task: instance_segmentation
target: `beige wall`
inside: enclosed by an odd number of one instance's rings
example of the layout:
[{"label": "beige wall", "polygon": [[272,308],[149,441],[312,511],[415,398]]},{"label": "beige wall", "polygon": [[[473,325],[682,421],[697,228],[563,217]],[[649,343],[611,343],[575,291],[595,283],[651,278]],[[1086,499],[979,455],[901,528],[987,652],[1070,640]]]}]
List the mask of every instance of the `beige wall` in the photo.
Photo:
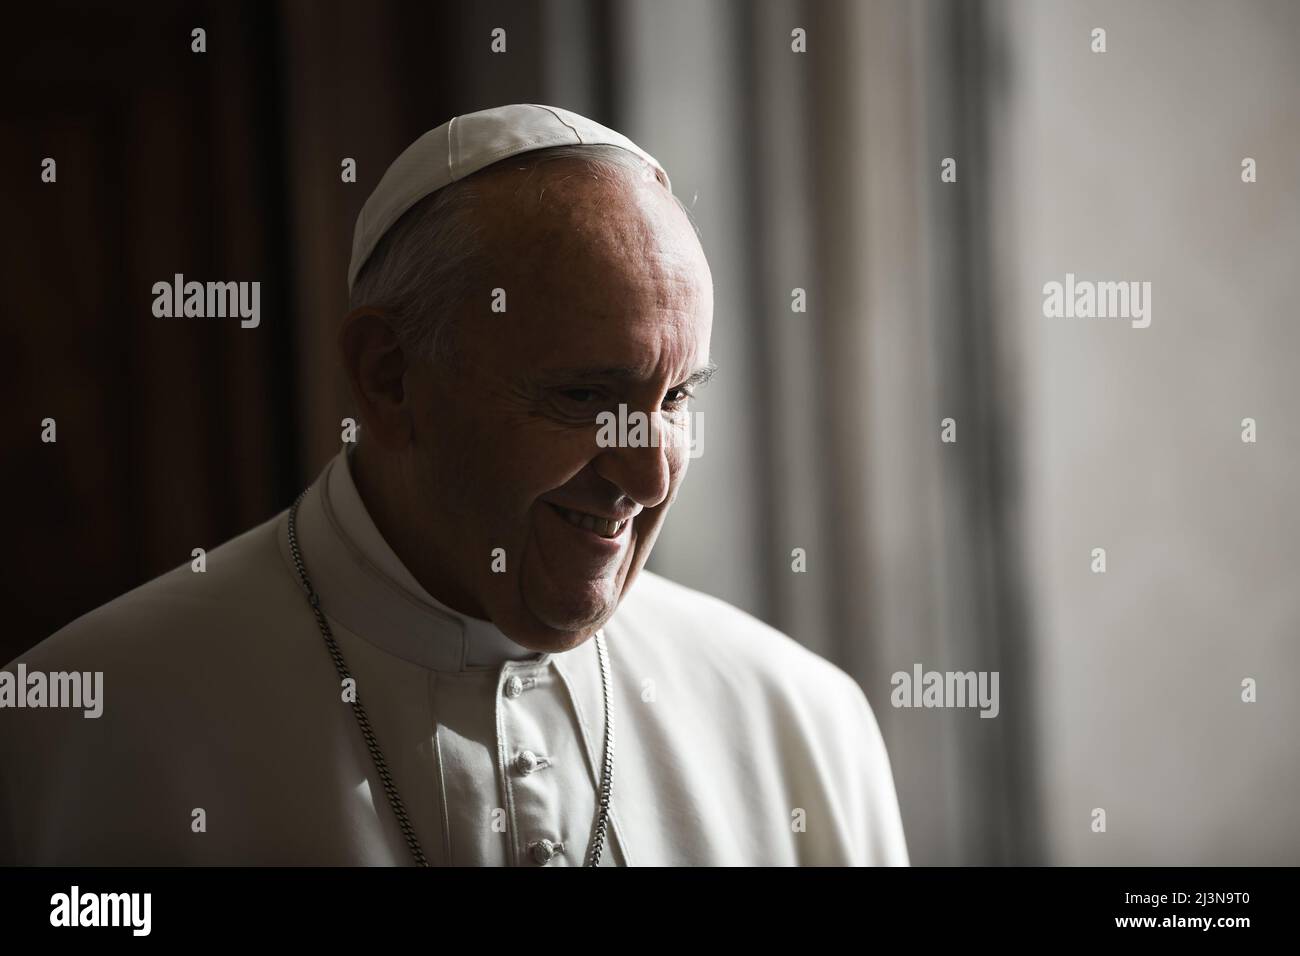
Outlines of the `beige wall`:
[{"label": "beige wall", "polygon": [[[1020,359],[1021,471],[1041,711],[1038,722],[1047,844],[1054,862],[1138,864],[1300,862],[1300,695],[1300,506],[1300,330],[1294,298],[1300,247],[1300,4],[1281,2],[1025,3],[999,7],[1009,59],[1007,92],[993,137],[1002,333]],[[1069,271],[1081,278],[1152,281],[1152,325],[1142,330],[1116,320],[1043,318],[1041,286]],[[1258,183],[1242,184],[1239,164],[1246,155],[1258,160]],[[1258,444],[1242,444],[1240,422],[1249,415],[1258,421]],[[1090,30],[1107,28],[1108,53],[1089,52]],[[1090,550],[1107,548],[1108,573],[1090,573]],[[1240,681],[1257,679],[1259,702],[1241,703]],[[1107,809],[1107,833],[1089,832],[1093,807]]]}]

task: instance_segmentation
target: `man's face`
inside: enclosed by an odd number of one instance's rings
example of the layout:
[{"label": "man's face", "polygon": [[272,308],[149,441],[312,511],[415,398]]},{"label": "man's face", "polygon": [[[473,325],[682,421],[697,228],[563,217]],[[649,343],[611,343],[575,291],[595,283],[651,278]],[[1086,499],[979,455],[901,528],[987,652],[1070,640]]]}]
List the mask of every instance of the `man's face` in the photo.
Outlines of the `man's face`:
[{"label": "man's face", "polygon": [[[584,641],[609,619],[646,560],[687,469],[687,403],[709,361],[713,282],[701,248],[687,219],[663,187],[630,171],[612,183],[597,180],[581,165],[559,160],[532,172],[491,172],[481,178],[480,212],[493,256],[486,283],[456,322],[453,359],[431,368],[423,362],[406,373],[414,417],[408,472],[417,497],[409,512],[429,550],[428,562],[460,610],[490,619],[516,642],[535,650],[564,651]],[[597,414],[621,411],[625,420],[640,411],[659,444],[646,447],[601,447]],[[505,312],[491,311],[493,288],[505,292]]]}]

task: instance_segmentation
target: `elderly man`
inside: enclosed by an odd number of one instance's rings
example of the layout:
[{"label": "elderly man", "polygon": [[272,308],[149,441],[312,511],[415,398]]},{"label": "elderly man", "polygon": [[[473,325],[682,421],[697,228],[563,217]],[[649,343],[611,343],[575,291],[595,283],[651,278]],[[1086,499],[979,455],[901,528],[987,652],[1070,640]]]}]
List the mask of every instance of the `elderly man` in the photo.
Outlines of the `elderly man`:
[{"label": "elderly man", "polygon": [[[53,864],[451,864],[455,865],[906,864],[907,857],[888,759],[873,713],[857,683],[789,638],[730,606],[642,570],[686,471],[687,403],[708,377],[713,284],[703,250],[660,165],[625,137],[565,110],[518,104],[459,117],[419,138],[392,164],[357,219],[349,278],[353,304],[338,341],[362,427],[291,509],[208,553],[203,573],[186,564],[72,623],[22,657],[24,708],[0,708],[0,862]],[[29,682],[67,672],[102,676],[101,714],[42,706]],[[653,440],[600,441],[600,420],[639,412]]]}]

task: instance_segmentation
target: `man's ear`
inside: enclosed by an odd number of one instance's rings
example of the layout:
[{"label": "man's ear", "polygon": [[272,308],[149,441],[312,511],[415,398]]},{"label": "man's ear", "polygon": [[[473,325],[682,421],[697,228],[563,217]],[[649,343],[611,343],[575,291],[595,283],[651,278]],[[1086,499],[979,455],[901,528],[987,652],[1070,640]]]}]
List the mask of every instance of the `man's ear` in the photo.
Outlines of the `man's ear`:
[{"label": "man's ear", "polygon": [[404,387],[404,377],[408,367],[408,358],[388,318],[381,310],[361,306],[346,315],[338,338],[339,350],[352,395],[365,430],[379,445],[391,449],[403,448],[410,440],[412,425]]}]

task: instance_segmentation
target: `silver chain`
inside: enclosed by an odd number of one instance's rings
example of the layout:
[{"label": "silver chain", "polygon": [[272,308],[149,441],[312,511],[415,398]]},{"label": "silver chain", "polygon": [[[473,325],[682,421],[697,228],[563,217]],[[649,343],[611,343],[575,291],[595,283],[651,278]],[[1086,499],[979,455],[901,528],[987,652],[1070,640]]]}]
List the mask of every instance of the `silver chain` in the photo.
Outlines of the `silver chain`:
[{"label": "silver chain", "polygon": [[597,819],[588,866],[598,867],[606,836],[612,788],[614,739],[613,719],[610,690],[608,657],[603,634],[598,632],[595,638],[601,674],[604,705],[605,740],[601,787],[599,793]]},{"label": "silver chain", "polygon": [[[614,742],[608,660],[603,634],[597,633],[596,642],[601,673],[605,721],[605,748],[597,817],[588,866],[598,866],[606,836],[612,788]],[[429,866],[399,794],[357,691],[352,700],[352,709],[393,812],[417,866]],[[295,567],[341,682],[351,675],[321,607],[319,597],[308,576],[296,533],[297,511],[308,490],[304,490],[291,506],[288,516],[288,540]]]}]

